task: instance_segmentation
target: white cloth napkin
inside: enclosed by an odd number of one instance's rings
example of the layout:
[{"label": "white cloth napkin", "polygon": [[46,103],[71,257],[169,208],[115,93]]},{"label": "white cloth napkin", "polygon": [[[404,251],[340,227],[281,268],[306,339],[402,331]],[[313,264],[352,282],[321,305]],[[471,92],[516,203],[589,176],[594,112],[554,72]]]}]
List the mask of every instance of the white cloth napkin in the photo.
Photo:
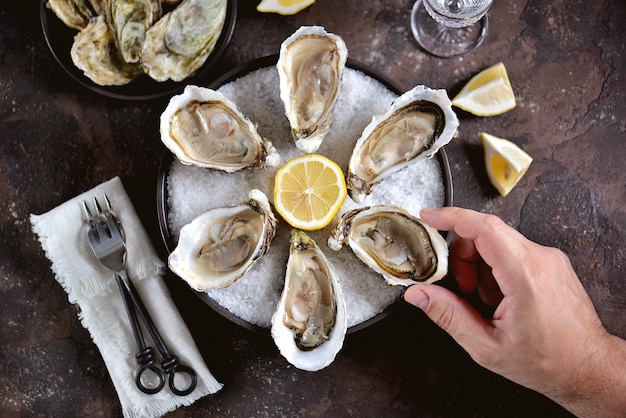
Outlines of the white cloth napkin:
[{"label": "white cloth napkin", "polygon": [[[156,254],[128,196],[119,178],[115,177],[41,215],[31,215],[32,227],[50,261],[57,280],[67,293],[70,302],[80,307],[79,317],[101,353],[118,394],[125,417],[151,417],[160,416],[182,405],[189,405],[199,398],[218,391],[223,386],[213,376],[206,366],[189,331],[172,301],[162,277],[166,267]],[[159,393],[152,395],[143,394],[135,385],[135,372],[138,366],[133,355],[138,351],[120,293],[113,274],[98,262],[88,244],[83,212],[81,206],[83,199],[93,208],[93,197],[97,198],[104,208],[104,193],[108,198],[125,231],[127,250],[127,271],[171,354],[177,356],[181,364],[192,367],[197,372],[198,382],[196,389],[190,394],[182,397],[172,394],[167,384]],[[145,341],[152,346],[158,360],[159,354],[148,333],[144,332]]]}]

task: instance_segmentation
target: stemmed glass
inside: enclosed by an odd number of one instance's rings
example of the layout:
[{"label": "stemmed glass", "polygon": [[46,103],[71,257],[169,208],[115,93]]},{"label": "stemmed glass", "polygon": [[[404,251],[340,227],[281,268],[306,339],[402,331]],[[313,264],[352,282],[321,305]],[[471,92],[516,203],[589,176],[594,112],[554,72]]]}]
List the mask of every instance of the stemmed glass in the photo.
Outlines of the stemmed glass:
[{"label": "stemmed glass", "polygon": [[411,28],[414,36],[421,47],[431,54],[441,57],[452,57],[462,55],[477,47],[483,40],[486,34],[488,26],[487,12],[494,0],[417,0],[413,7],[411,15]]}]

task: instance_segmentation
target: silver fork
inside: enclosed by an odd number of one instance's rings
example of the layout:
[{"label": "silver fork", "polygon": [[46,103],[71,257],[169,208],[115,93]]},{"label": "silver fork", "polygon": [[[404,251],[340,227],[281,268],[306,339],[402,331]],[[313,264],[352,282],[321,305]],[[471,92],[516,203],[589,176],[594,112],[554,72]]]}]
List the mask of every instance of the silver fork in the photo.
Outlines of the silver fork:
[{"label": "silver fork", "polygon": [[[189,394],[195,389],[197,382],[197,377],[194,370],[179,363],[178,359],[169,352],[131,280],[126,280],[126,273],[125,269],[126,253],[125,239],[121,225],[114,214],[108,197],[104,195],[106,210],[102,209],[97,199],[92,198],[96,213],[94,217],[87,203],[83,201],[83,210],[89,227],[87,233],[89,243],[97,259],[108,269],[114,272],[119,289],[128,315],[131,328],[139,350],[135,355],[136,359],[140,366],[135,375],[136,386],[143,392],[149,394],[157,393],[164,387],[165,381],[164,372],[170,376],[168,381],[170,389],[174,394],[182,396]],[[146,344],[137,319],[137,312],[160,352],[163,371],[155,366],[155,357],[153,349]],[[188,387],[181,389],[177,388],[175,382],[175,375],[178,371],[189,376],[190,382]],[[151,384],[144,384],[144,374],[150,370],[156,378],[156,385],[149,375],[145,377]]]}]

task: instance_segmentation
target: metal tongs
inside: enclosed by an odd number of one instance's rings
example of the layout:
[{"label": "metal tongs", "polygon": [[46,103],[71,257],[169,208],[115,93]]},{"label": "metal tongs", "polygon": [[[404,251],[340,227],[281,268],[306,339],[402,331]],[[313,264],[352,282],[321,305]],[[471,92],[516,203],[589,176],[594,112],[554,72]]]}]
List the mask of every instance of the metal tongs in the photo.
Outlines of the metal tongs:
[{"label": "metal tongs", "polygon": [[[103,266],[115,273],[116,280],[128,315],[131,328],[139,351],[134,355],[139,365],[135,378],[136,385],[143,392],[147,394],[154,394],[160,391],[165,385],[165,374],[169,375],[168,383],[171,391],[176,395],[184,396],[192,392],[197,384],[197,376],[194,370],[189,367],[180,364],[177,358],[170,354],[131,280],[127,280],[125,267],[126,259],[126,250],[124,233],[120,223],[112,211],[111,204],[105,193],[104,197],[106,209],[102,209],[97,199],[93,198],[96,215],[92,214],[87,203],[83,201],[82,207],[89,227],[87,232],[88,240],[94,254]],[[162,370],[155,365],[155,355],[153,349],[146,344],[137,318],[137,313],[141,319],[160,353]],[[175,374],[178,372],[185,374],[190,378],[190,383],[186,388],[180,389],[175,386]],[[149,370],[153,373],[144,376]]]}]

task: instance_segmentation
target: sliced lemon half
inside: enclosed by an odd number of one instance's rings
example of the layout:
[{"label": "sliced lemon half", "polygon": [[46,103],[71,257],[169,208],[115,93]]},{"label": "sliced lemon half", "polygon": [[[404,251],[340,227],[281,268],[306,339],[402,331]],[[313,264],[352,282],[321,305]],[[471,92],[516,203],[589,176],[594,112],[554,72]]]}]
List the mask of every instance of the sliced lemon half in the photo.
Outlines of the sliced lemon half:
[{"label": "sliced lemon half", "polygon": [[278,170],[275,177],[274,192],[274,206],[283,219],[293,227],[305,230],[315,230],[323,228],[329,224],[345,200],[347,193],[345,180],[342,169],[334,162],[320,154],[307,154],[289,160]]},{"label": "sliced lemon half", "polygon": [[260,12],[273,13],[277,13],[283,15],[293,15],[306,8],[313,4],[316,0],[262,0],[258,5],[256,10]]},{"label": "sliced lemon half", "polygon": [[479,135],[483,145],[486,170],[490,181],[502,196],[506,196],[514,187],[525,174],[533,160],[531,156],[529,155],[515,144],[507,139],[499,138],[490,134],[483,132]]},{"label": "sliced lemon half", "polygon": [[502,114],[516,107],[516,99],[505,68],[504,64],[501,62],[483,70],[470,79],[469,81],[452,101],[453,105],[478,116],[493,116]]}]

